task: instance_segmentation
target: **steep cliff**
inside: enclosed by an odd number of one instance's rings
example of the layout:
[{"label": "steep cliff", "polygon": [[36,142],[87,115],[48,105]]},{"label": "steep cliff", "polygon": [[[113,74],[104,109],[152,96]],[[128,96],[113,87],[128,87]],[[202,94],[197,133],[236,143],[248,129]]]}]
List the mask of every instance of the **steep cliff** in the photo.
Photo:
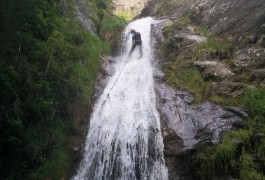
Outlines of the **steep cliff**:
[{"label": "steep cliff", "polygon": [[[264,133],[265,98],[264,100],[265,91],[264,87],[265,81],[265,56],[265,3],[261,0],[250,1],[246,0],[233,1],[225,0],[172,0],[168,1],[158,0],[152,0],[142,12],[142,16],[152,15],[165,20],[155,29],[163,34],[158,36],[157,52],[165,77],[158,75],[159,82],[164,79],[174,89],[168,88],[164,85],[157,90],[160,99],[159,106],[163,123],[167,128],[164,132],[165,152],[169,169],[170,179],[192,179],[197,178],[201,179],[226,178],[234,178],[247,179],[252,177],[258,179],[264,179]],[[178,131],[178,125],[174,125],[173,119],[180,119],[186,123],[179,121],[182,125],[189,122],[189,118],[184,119],[189,113],[182,114],[182,108],[187,109],[189,102],[194,109],[199,108],[206,117],[191,118],[191,124],[195,122],[197,118],[206,120],[212,116],[213,106],[211,112],[203,113],[204,109],[205,100],[222,106],[227,110],[234,113],[241,112],[226,105],[236,105],[244,108],[249,112],[248,120],[232,125],[233,130],[226,133],[221,133],[222,138],[219,145],[211,140],[214,134],[215,125],[220,125],[219,117],[214,118],[213,122],[196,131],[196,140],[202,141],[189,150],[183,152],[183,139],[174,133]],[[186,89],[195,96],[194,101],[181,90]],[[228,119],[232,117],[227,112],[222,117]],[[180,174],[187,172],[183,177]]]},{"label": "steep cliff", "polygon": [[[172,55],[167,57],[167,61],[174,61],[177,59],[190,58],[183,54],[183,50],[192,52],[194,56],[190,59],[203,62],[194,62],[194,64],[201,72],[204,79],[210,79],[216,82],[213,87],[212,95],[222,95],[234,97],[242,93],[238,91],[244,87],[243,84],[264,84],[264,66],[265,64],[263,56],[265,55],[264,47],[265,41],[265,5],[261,0],[251,1],[242,0],[234,2],[226,0],[216,1],[212,0],[198,1],[173,1],[168,1],[163,5],[162,1],[151,1],[149,5],[142,11],[142,15],[150,14],[159,16],[162,14],[168,16],[167,25],[163,25],[165,40],[163,48],[170,46],[165,52]],[[198,42],[198,38],[208,39],[202,43]],[[189,48],[185,48],[187,44],[191,44]],[[234,89],[237,89],[237,93],[233,93]],[[173,4],[170,9],[169,4]],[[182,54],[182,56],[177,55]]]}]

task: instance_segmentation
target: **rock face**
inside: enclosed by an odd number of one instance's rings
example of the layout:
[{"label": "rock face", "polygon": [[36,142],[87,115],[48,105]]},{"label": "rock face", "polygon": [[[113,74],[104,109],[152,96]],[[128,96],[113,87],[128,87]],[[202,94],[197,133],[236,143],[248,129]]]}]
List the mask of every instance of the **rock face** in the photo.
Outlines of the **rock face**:
[{"label": "rock face", "polygon": [[[265,4],[263,0],[239,0],[235,1],[225,0],[188,0],[184,1],[178,1],[179,5],[175,9],[170,12],[169,17],[171,20],[179,18],[185,14],[192,12],[196,14],[195,18],[199,21],[203,23],[213,34],[220,34],[227,33],[235,35],[239,38],[249,33],[255,33],[258,31],[258,36],[261,36],[265,29]],[[163,4],[163,0],[150,0],[146,8],[142,11],[142,16],[152,15],[156,15],[155,9],[158,4]],[[255,40],[255,36],[253,36],[251,40]]]},{"label": "rock face", "polygon": [[201,16],[205,25],[209,28],[212,33],[217,34],[227,33],[235,35],[244,35],[244,33],[256,32],[257,30],[261,29],[264,22],[265,16],[265,4],[263,0],[251,0],[253,1],[245,0],[239,0],[235,1],[225,0],[205,0],[201,1],[197,1],[194,5],[194,8],[202,12]]},{"label": "rock face", "polygon": [[[197,105],[193,105],[194,96],[190,93],[184,90],[172,88],[165,83],[164,73],[160,70],[161,62],[158,57],[155,56],[156,61],[153,65],[157,67],[154,72],[155,82],[155,88],[157,100],[157,108],[160,114],[162,127],[162,133],[164,141],[165,154],[165,158],[169,173],[169,179],[175,180],[182,179],[184,175],[183,168],[185,165],[185,160],[189,155],[189,151],[191,151],[206,144],[216,144],[218,143],[223,132],[228,130],[237,125],[241,124],[242,120],[248,115],[241,109],[236,107],[223,107],[209,102],[205,102]],[[228,82],[224,85],[226,78],[234,75],[231,69],[218,61],[211,60],[213,61],[198,61],[193,63],[193,65],[198,66],[205,78],[215,78],[219,84],[213,87],[217,89],[215,93],[218,94],[220,89],[227,87],[232,87],[229,89],[224,89],[220,92],[229,93],[241,93],[240,88],[244,86],[244,83],[230,84]],[[163,37],[159,29],[171,24],[168,19],[161,22],[161,24],[153,28],[156,39],[163,40]],[[179,32],[175,33],[180,35],[176,38],[182,38],[182,41],[193,41],[193,43],[200,43],[200,41],[192,40],[186,37],[192,35],[190,30],[185,33]],[[184,166],[179,166],[180,163]]]},{"label": "rock face", "polygon": [[[219,141],[222,133],[230,129],[235,126],[238,126],[247,115],[241,108],[226,106],[227,107],[220,106],[207,101],[197,105],[192,105],[194,98],[194,96],[186,91],[179,89],[177,90],[164,83],[165,78],[162,72],[156,69],[155,74],[156,83],[157,105],[158,110],[161,116],[163,138],[164,138],[166,164],[169,168],[169,179],[182,179],[183,168],[179,167],[178,163],[183,163],[183,157],[187,157],[189,151],[205,145],[206,144],[217,144]],[[257,63],[262,61],[257,54],[262,54],[262,50],[243,56],[248,58],[246,66],[240,58],[241,53],[231,61],[236,64],[235,58],[240,59],[238,64],[233,66],[233,68],[226,66],[222,60],[214,59],[210,57],[206,60],[193,62],[192,65],[196,66],[201,72],[203,79],[210,79],[214,81],[211,94],[216,95],[220,95],[230,97],[237,97],[242,94],[243,89],[245,85],[242,81],[242,79],[236,80],[237,73],[242,71],[245,67],[256,67]],[[206,41],[206,39],[193,33],[192,28],[184,30],[174,30],[174,38],[183,43],[193,41],[192,43],[200,43]],[[264,71],[259,64],[259,70],[252,71],[252,78],[259,78],[262,80]],[[172,25],[172,20],[168,19],[161,23],[161,28]],[[163,36],[161,36],[161,32],[156,27],[157,38],[163,41]],[[255,57],[255,62],[251,63],[250,57]],[[161,63],[159,59],[157,64]]]},{"label": "rock face", "polygon": [[76,11],[74,13],[75,16],[78,20],[84,29],[85,29],[93,33],[94,34],[96,34],[96,28],[93,23],[91,19],[89,19],[86,11],[88,11],[84,8],[83,7],[82,2],[79,0],[73,0],[73,1],[76,6]]},{"label": "rock face", "polygon": [[[219,142],[220,134],[225,131],[231,128],[233,125],[241,122],[243,117],[246,117],[247,115],[244,111],[239,108],[233,107],[223,107],[209,102],[205,102],[201,104],[197,105],[191,105],[194,98],[191,94],[185,91],[179,90],[175,90],[163,83],[159,83],[156,85],[156,89],[158,101],[158,108],[162,118],[166,125],[163,130],[164,134],[165,140],[173,139],[169,137],[171,136],[180,138],[175,141],[177,142],[181,140],[183,143],[183,149],[191,149],[195,147],[200,143],[204,142],[215,144]],[[170,147],[175,145],[171,142],[169,146],[169,153],[166,151],[169,154],[173,155],[172,151]],[[175,155],[178,153],[178,147],[175,151]],[[173,130],[177,136],[171,131],[169,130]]]},{"label": "rock face", "polygon": [[[251,1],[245,0],[232,1],[228,0],[205,0],[201,1],[197,1],[191,6],[191,10],[194,10],[196,17],[200,18],[200,22],[209,30],[212,35],[223,35],[228,36],[233,43],[238,46],[238,50],[236,51],[233,59],[232,60],[233,64],[232,71],[237,76],[235,81],[237,82],[246,83],[244,78],[240,79],[238,78],[240,73],[249,71],[250,73],[258,69],[263,69],[265,66],[265,62],[264,58],[265,52],[265,45],[264,41],[265,33],[265,4],[263,0],[255,0]],[[261,82],[263,81],[254,75],[251,80],[255,83],[257,82]]]},{"label": "rock face", "polygon": [[98,99],[101,94],[102,94],[105,87],[106,86],[110,76],[113,75],[114,71],[112,61],[113,58],[109,56],[101,56],[100,58],[101,62],[101,66],[99,75],[98,76],[96,81],[95,88],[93,95],[93,97],[92,97],[94,102]]},{"label": "rock face", "polygon": [[236,107],[224,107],[208,102],[197,105],[192,105],[192,103],[194,96],[186,91],[182,90],[176,90],[170,87],[163,82],[163,72],[156,72],[155,74],[156,84],[155,89],[157,96],[157,107],[161,117],[162,127],[162,133],[164,141],[165,154],[165,158],[169,173],[169,179],[172,180],[182,179],[183,173],[183,168],[178,165],[187,163],[182,161],[188,156],[187,154],[191,150],[206,144],[217,144],[219,141],[222,133],[230,129],[235,125],[241,124],[242,120],[248,115],[241,109]]}]

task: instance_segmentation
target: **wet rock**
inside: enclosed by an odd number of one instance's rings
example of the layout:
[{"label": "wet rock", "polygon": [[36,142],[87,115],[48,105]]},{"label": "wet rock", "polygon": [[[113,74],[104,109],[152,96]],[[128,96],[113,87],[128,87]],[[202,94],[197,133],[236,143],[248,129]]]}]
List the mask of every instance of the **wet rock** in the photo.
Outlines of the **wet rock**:
[{"label": "wet rock", "polygon": [[154,73],[153,74],[156,81],[164,81],[165,79],[165,75],[162,71],[158,69],[154,69]]},{"label": "wet rock", "polygon": [[[183,149],[191,149],[197,146],[201,143],[211,143],[215,144],[219,142],[220,137],[221,133],[233,127],[233,125],[237,123],[242,121],[242,112],[243,110],[235,108],[231,109],[223,107],[207,102],[194,106],[190,104],[190,100],[193,99],[193,95],[190,94],[185,91],[175,90],[162,83],[158,83],[160,84],[156,84],[156,89],[158,101],[158,108],[162,118],[166,121],[167,127],[164,127],[175,131],[176,135],[175,140],[177,142],[179,141],[178,137],[180,137],[183,142]],[[168,147],[169,151],[171,155],[176,155],[178,154],[171,151],[171,147],[173,147],[177,144],[167,145],[167,141],[165,141],[165,147]],[[171,133],[169,137],[174,137]],[[168,134],[164,134],[164,138]]]},{"label": "wet rock", "polygon": [[100,57],[101,63],[100,72],[97,78],[95,88],[92,99],[92,101],[95,101],[102,93],[108,81],[110,74],[111,76],[114,72],[114,70],[111,63],[113,58],[109,56],[102,56]]},{"label": "wet rock", "polygon": [[225,65],[219,62],[213,61],[198,61],[194,62],[194,64],[195,66],[202,70],[202,74],[203,78],[207,79],[216,80],[223,80],[228,77],[234,75],[234,73]]},{"label": "wet rock", "polygon": [[101,62],[101,72],[104,76],[108,76],[112,74],[113,74],[113,70],[110,64],[112,61],[112,57],[108,56],[103,56],[103,54],[100,58]]},{"label": "wet rock", "polygon": [[180,164],[178,160],[179,159],[177,159],[173,157],[169,157],[165,156],[165,160],[168,170],[169,175],[168,180],[180,180],[181,176],[180,177],[182,169],[180,167],[181,162]]},{"label": "wet rock", "polygon": [[193,179],[192,173],[186,171],[189,165],[190,165],[197,148],[201,148],[208,144],[217,144],[219,141],[222,133],[230,129],[234,126],[237,126],[242,123],[242,119],[247,116],[246,112],[242,109],[238,107],[230,107],[232,106],[223,107],[207,102],[197,105],[192,105],[192,101],[194,100],[194,96],[188,92],[181,90],[176,90],[168,86],[164,83],[160,81],[156,82],[155,89],[157,96],[157,107],[161,117],[162,123],[162,133],[164,141],[165,157],[166,164],[168,168],[169,180]]},{"label": "wet rock", "polygon": [[183,143],[181,139],[176,133],[174,130],[168,128],[164,128],[162,131],[163,139],[164,142],[165,156],[170,156],[172,157],[177,156],[181,153],[183,152]]}]

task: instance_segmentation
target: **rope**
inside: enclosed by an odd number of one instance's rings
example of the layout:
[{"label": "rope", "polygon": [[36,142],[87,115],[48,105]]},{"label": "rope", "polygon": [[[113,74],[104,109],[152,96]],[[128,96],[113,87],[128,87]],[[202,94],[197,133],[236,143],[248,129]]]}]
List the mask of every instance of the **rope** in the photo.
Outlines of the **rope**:
[{"label": "rope", "polygon": [[131,55],[129,55],[126,60],[118,76],[113,85],[109,91],[108,94],[108,98],[109,96],[109,94],[115,85],[119,78],[124,68],[127,63],[130,56]]}]

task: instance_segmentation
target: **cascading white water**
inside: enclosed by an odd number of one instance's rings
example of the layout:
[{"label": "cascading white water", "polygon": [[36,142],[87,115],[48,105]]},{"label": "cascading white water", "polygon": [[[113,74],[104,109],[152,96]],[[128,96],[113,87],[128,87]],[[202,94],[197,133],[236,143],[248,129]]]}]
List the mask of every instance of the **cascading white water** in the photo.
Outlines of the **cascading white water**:
[{"label": "cascading white water", "polygon": [[[151,63],[152,55],[152,51],[150,39],[151,25],[155,21],[149,17],[134,21],[126,27],[124,34],[128,34],[130,28],[132,28],[141,33],[143,44],[143,57],[139,60],[139,50],[136,48],[134,52],[127,62],[118,80],[117,78],[127,58],[131,45],[131,37],[125,41],[126,51],[121,57],[116,57],[115,74],[111,77],[107,86],[95,106],[91,118],[89,132],[87,136],[84,156],[74,180],[134,180],[168,180],[168,175],[163,154],[163,143],[160,128],[160,122],[158,113],[156,109],[154,86]],[[109,92],[116,80],[117,81],[110,93]]]}]

